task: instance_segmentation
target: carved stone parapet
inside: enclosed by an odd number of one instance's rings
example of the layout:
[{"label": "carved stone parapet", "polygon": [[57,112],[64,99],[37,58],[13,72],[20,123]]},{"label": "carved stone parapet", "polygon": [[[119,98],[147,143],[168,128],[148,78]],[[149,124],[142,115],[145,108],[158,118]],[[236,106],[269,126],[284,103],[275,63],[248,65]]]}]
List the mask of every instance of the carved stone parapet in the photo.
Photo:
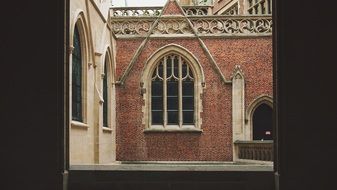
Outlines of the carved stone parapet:
[{"label": "carved stone parapet", "polygon": [[210,15],[209,8],[211,6],[184,6],[182,7],[186,15],[193,16],[200,15],[198,16],[203,15]]},{"label": "carved stone parapet", "polygon": [[210,17],[190,18],[191,22],[201,36],[202,35],[218,34],[227,35],[249,35],[268,34],[272,34],[272,17],[253,17],[249,16],[249,17],[240,16],[236,17],[214,16],[215,17]]},{"label": "carved stone parapet", "polygon": [[[155,34],[155,36],[175,35],[186,36],[193,34],[193,30],[187,20],[188,18],[191,22],[198,35],[203,36],[215,36],[219,35],[224,36],[247,36],[270,35],[272,34],[272,16],[227,16],[220,15],[216,16],[190,16],[186,18],[181,16],[162,16],[151,32],[151,34]],[[152,17],[122,18],[111,17],[110,21],[112,28],[112,32],[118,37],[124,36],[128,37],[145,36],[149,33],[151,28],[154,23],[156,18]]]},{"label": "carved stone parapet", "polygon": [[112,8],[111,10],[112,14],[110,14],[114,17],[126,17],[141,16],[154,17],[159,16],[162,10],[162,7],[120,7],[116,8]]},{"label": "carved stone parapet", "polygon": [[161,19],[158,23],[157,25],[152,32],[152,34],[191,34],[194,32],[185,18],[177,19],[172,19],[168,18],[170,19]]},{"label": "carved stone parapet", "polygon": [[123,19],[121,20],[112,20],[111,22],[112,28],[112,32],[116,35],[144,35],[148,33],[151,27],[155,20],[153,19]]}]

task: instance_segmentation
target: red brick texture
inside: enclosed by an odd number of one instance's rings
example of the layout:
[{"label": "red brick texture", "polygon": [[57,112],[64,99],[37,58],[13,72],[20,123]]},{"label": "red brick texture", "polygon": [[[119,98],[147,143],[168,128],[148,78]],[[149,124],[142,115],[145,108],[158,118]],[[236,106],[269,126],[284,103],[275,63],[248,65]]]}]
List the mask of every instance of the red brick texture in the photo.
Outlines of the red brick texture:
[{"label": "red brick texture", "polygon": [[180,8],[179,7],[178,3],[174,1],[169,1],[167,5],[164,9],[162,15],[184,15],[184,14]]},{"label": "red brick texture", "polygon": [[[197,39],[176,39],[150,39],[141,53],[126,80],[124,85],[117,87],[117,127],[116,131],[117,143],[117,160],[124,161],[138,161],[145,160],[149,161],[153,160],[160,161],[232,161],[232,88],[231,84],[223,84],[220,79],[199,43]],[[202,133],[185,133],[177,132],[143,133],[145,127],[142,123],[143,111],[142,113],[143,98],[140,94],[140,81],[143,68],[147,59],[158,49],[170,43],[175,43],[189,50],[198,60],[202,66],[205,76],[206,87],[203,91],[202,100],[203,112],[201,113],[202,121]],[[240,65],[245,77],[245,98],[246,108],[257,97],[263,94],[272,95],[272,37],[249,38],[245,38],[203,39],[225,77],[229,80],[235,65]],[[139,46],[142,40],[132,39],[127,40],[119,39],[116,46],[117,56],[116,72],[117,78],[122,75],[136,50]]]}]

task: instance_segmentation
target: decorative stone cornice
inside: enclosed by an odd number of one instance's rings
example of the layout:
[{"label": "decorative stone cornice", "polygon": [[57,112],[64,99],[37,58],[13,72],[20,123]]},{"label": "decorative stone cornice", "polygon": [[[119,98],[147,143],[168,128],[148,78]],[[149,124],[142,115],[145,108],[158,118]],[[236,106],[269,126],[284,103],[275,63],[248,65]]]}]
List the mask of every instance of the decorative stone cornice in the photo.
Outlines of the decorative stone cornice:
[{"label": "decorative stone cornice", "polygon": [[245,36],[256,35],[266,34],[271,35],[272,33],[272,17],[268,16],[211,16],[207,17],[190,17],[193,27],[197,30],[199,35],[211,35],[215,34],[228,35],[241,35]]},{"label": "decorative stone cornice", "polygon": [[112,19],[110,23],[111,23],[112,29],[113,34],[118,38],[120,36],[129,36],[133,35],[146,36],[154,22],[155,22],[155,19],[154,18],[150,19],[149,18],[141,19],[133,19],[129,18],[131,19]]},{"label": "decorative stone cornice", "polygon": [[159,21],[157,26],[156,26],[152,32],[152,34],[164,34],[162,35],[169,34],[193,34],[193,31],[184,17],[175,19],[165,18],[165,17]]},{"label": "decorative stone cornice", "polygon": [[[180,16],[163,16],[154,27],[154,28],[151,34],[159,34],[163,36],[175,34],[180,34],[176,37],[183,36],[187,36],[191,34],[193,29],[194,29],[199,36],[254,36],[272,36],[272,16],[230,16],[218,15],[216,16],[189,16],[185,18]],[[118,18],[110,17],[110,23],[112,27],[112,32],[117,38],[122,37],[136,37],[147,36],[157,17],[140,17]],[[186,18],[189,19],[192,24],[193,28],[190,27]]]},{"label": "decorative stone cornice", "polygon": [[191,16],[202,15],[206,16],[207,15],[212,15],[210,13],[211,6],[182,6],[183,10],[184,10],[185,14]]}]

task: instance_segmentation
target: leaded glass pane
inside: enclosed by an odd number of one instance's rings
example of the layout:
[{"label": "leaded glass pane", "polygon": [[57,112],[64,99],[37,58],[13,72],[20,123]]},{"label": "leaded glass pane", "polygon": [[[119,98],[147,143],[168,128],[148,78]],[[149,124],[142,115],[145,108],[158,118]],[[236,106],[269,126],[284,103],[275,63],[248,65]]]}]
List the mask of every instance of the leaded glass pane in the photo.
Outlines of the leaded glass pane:
[{"label": "leaded glass pane", "polygon": [[183,111],[183,124],[194,124],[194,111]]},{"label": "leaded glass pane", "polygon": [[156,81],[152,81],[152,86],[151,90],[152,92],[152,96],[162,96],[163,94],[163,82],[158,80],[154,80]]},{"label": "leaded glass pane", "polygon": [[193,96],[194,94],[194,85],[193,81],[183,81],[182,86],[182,92],[183,96]]},{"label": "leaded glass pane", "polygon": [[194,108],[194,100],[193,96],[191,97],[183,97],[182,101],[183,103],[183,110],[193,110]]},{"label": "leaded glass pane", "polygon": [[79,32],[77,27],[75,27],[74,34],[73,42],[74,48],[72,55],[72,119],[77,121],[81,121],[83,120],[82,115],[82,61],[81,48]]},{"label": "leaded glass pane", "polygon": [[168,56],[167,59],[166,67],[167,69],[166,68],[167,72],[167,78],[169,78],[172,74],[172,70],[173,62],[171,56]]},{"label": "leaded glass pane", "polygon": [[167,81],[167,92],[168,96],[178,96],[178,81]]},{"label": "leaded glass pane", "polygon": [[168,115],[168,124],[174,124],[178,125],[179,124],[178,121],[178,111],[171,111],[169,110],[167,111]]},{"label": "leaded glass pane", "polygon": [[161,111],[153,111],[152,109],[152,124],[158,124],[162,125],[163,123],[163,112]]},{"label": "leaded glass pane", "polygon": [[163,79],[162,81],[163,73],[163,63],[161,62],[156,68],[152,76],[151,95],[151,100],[152,120],[152,124],[163,124]]},{"label": "leaded glass pane", "polygon": [[106,57],[104,67],[104,72],[105,74],[103,80],[103,97],[104,101],[103,106],[103,126],[108,127],[108,79],[107,81],[108,75],[107,77],[108,73],[107,68],[108,60],[107,56],[109,55],[106,55]]},{"label": "leaded glass pane", "polygon": [[178,96],[167,96],[167,109],[170,110],[178,110],[179,108],[178,100]]},{"label": "leaded glass pane", "polygon": [[[155,69],[152,74],[151,95],[152,123],[153,124],[164,124],[164,116],[166,115],[167,123],[165,124],[172,125],[179,125],[179,113],[182,113],[183,124],[194,124],[194,80],[192,72],[187,64],[183,58],[177,55],[171,54],[162,59]],[[166,77],[163,76],[163,64],[166,59]],[[166,94],[163,94],[164,90],[164,86],[166,86]],[[182,85],[180,90],[179,85],[180,81]],[[179,107],[180,100],[182,103],[181,107]],[[181,72],[183,76],[179,76],[179,72]],[[180,59],[183,62],[179,63]],[[180,67],[183,70],[179,71]],[[178,66],[182,63],[181,67]]]},{"label": "leaded glass pane", "polygon": [[152,100],[152,110],[155,111],[159,111],[163,110],[163,98],[161,96],[157,97],[153,96],[151,102]]}]

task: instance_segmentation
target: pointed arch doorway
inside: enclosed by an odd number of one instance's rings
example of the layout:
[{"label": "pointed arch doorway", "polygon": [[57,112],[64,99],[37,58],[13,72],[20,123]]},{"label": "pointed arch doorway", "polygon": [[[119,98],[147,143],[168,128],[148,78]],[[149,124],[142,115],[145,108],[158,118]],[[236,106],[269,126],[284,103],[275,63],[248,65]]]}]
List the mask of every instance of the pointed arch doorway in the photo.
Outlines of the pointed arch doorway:
[{"label": "pointed arch doorway", "polygon": [[261,103],[254,111],[252,119],[253,119],[253,140],[273,140],[272,127],[272,107],[271,107],[265,103]]}]

